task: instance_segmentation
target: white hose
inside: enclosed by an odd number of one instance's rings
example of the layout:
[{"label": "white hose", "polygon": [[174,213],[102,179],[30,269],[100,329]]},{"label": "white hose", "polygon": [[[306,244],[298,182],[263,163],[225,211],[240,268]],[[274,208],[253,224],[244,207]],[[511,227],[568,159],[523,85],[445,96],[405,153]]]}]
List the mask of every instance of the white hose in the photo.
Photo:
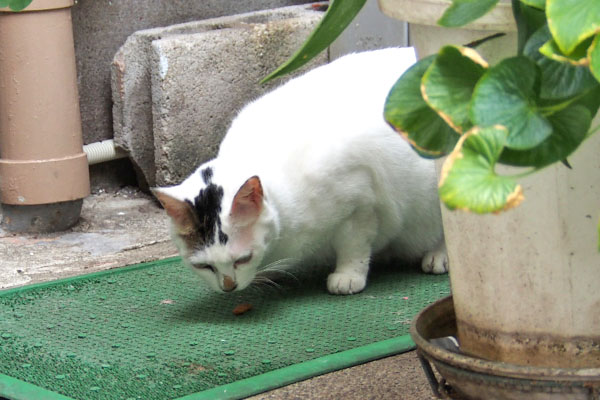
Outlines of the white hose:
[{"label": "white hose", "polygon": [[99,142],[91,143],[83,146],[83,150],[87,156],[89,165],[92,165],[104,162],[118,159],[127,157],[127,152],[115,146],[113,139],[110,139]]}]

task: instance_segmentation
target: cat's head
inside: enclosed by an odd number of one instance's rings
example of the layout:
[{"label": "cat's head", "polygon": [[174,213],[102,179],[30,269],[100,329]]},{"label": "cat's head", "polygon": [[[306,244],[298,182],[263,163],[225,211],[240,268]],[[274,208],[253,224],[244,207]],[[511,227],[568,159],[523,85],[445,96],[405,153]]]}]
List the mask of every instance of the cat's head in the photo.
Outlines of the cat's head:
[{"label": "cat's head", "polygon": [[192,267],[216,291],[228,292],[245,288],[253,281],[265,254],[269,239],[273,232],[273,219],[265,197],[259,176],[254,176],[232,187],[218,185],[212,181],[212,169],[208,167],[200,170],[198,179],[190,177],[180,185],[153,189],[153,193],[162,204],[172,222],[171,227],[172,236],[184,261]]}]

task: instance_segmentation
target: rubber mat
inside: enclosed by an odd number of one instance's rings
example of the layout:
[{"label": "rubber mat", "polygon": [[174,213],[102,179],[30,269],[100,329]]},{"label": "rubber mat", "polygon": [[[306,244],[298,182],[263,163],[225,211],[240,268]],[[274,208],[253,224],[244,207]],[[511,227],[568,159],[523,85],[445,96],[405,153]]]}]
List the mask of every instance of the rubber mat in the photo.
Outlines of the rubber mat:
[{"label": "rubber mat", "polygon": [[[409,350],[413,347],[408,331],[412,317],[428,304],[450,293],[447,276],[426,275],[416,270],[397,268],[379,268],[372,273],[366,291],[352,296],[334,296],[326,293],[325,272],[295,272],[293,279],[286,273],[271,286],[266,284],[227,294],[214,293],[204,286],[197,276],[176,258],[0,292],[0,396],[18,400],[53,399],[206,399],[241,398],[317,375]],[[241,303],[252,304],[252,310],[235,315],[233,311]]]}]

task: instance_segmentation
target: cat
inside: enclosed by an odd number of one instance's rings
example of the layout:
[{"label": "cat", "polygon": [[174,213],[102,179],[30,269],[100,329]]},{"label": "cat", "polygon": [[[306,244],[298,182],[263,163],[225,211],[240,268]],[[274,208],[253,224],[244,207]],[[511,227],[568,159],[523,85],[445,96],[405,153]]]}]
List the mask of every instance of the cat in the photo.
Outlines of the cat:
[{"label": "cat", "polygon": [[215,158],[203,164],[179,185],[152,189],[170,217],[173,238],[184,261],[197,271],[213,289],[223,292],[245,289],[272,265],[287,264],[303,265],[328,261],[336,266],[327,279],[327,290],[333,294],[353,294],[365,289],[371,256],[384,252],[407,259],[421,259],[424,272],[445,273],[448,268],[433,161],[419,157],[405,140],[384,121],[383,112],[386,96],[398,77],[416,61],[413,48],[390,48],[347,55],[295,78],[245,106],[233,121]]}]

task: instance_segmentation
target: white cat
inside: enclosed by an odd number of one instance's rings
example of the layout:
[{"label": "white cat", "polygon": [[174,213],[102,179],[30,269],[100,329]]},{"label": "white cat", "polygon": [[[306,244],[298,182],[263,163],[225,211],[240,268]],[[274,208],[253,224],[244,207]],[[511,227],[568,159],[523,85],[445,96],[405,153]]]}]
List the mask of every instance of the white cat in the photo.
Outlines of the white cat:
[{"label": "white cat", "polygon": [[184,260],[192,267],[217,291],[241,290],[251,284],[263,269],[276,262],[308,264],[335,261],[335,271],[328,276],[327,289],[333,294],[353,294],[365,289],[371,256],[384,251],[406,259],[421,259],[425,272],[442,273],[447,271],[448,265],[443,235],[433,162],[418,156],[403,139],[386,124],[383,117],[384,102],[390,89],[402,73],[415,62],[414,50],[410,48],[393,48],[349,55],[294,79],[246,106],[235,119],[222,143],[217,157],[201,166],[180,185],[154,189],[154,193],[171,217],[173,237]]}]

